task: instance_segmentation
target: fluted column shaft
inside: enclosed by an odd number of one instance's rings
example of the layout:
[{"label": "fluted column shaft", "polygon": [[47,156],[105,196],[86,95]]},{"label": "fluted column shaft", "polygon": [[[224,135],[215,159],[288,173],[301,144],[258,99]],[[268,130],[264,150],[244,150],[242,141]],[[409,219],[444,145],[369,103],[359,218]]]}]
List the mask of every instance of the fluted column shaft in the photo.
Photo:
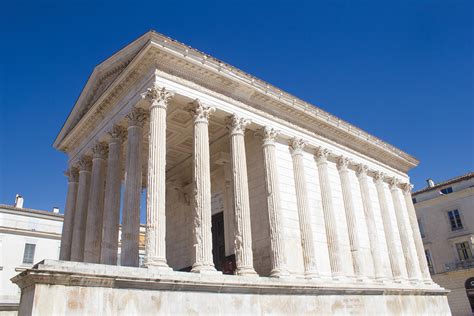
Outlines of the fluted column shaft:
[{"label": "fluted column shaft", "polygon": [[377,231],[377,227],[375,221],[375,215],[371,201],[367,173],[368,168],[364,165],[359,165],[358,168],[357,173],[361,194],[364,211],[364,215],[367,226],[370,246],[373,262],[375,278],[380,280],[387,277],[384,271],[382,261],[382,251],[378,237]]},{"label": "fluted column shaft", "polygon": [[166,257],[166,206],[165,204],[166,198],[166,120],[168,100],[174,95],[163,88],[161,89],[155,86],[148,90],[144,96],[150,103],[150,133],[149,144],[147,190],[147,208],[146,231],[146,243],[145,266],[168,267]]},{"label": "fluted column shaft", "polygon": [[268,127],[263,127],[259,133],[263,139],[263,150],[265,174],[265,185],[267,200],[267,206],[269,215],[271,256],[271,269],[270,276],[275,277],[284,277],[289,275],[286,265],[286,254],[284,242],[282,218],[280,202],[280,196],[279,183],[277,169],[275,141],[278,132],[272,128]]},{"label": "fluted column shaft", "polygon": [[411,193],[411,184],[405,184],[403,188],[403,193],[408,213],[411,228],[413,235],[417,256],[422,278],[427,283],[432,283],[432,281],[427,262],[426,258],[425,251],[419,228],[415,209],[413,203]]},{"label": "fluted column shaft", "polygon": [[385,175],[379,172],[375,172],[375,182],[381,213],[385,234],[389,256],[390,263],[393,276],[394,280],[399,280],[405,278],[407,274],[404,257],[399,251],[396,242],[395,233],[393,230],[391,219],[389,212],[387,200],[385,191],[384,186],[384,179]]},{"label": "fluted column shaft", "polygon": [[140,219],[140,200],[142,185],[142,151],[143,125],[147,115],[145,111],[136,107],[132,112],[127,115],[128,121],[128,141],[126,163],[125,187],[124,194],[122,221],[121,265],[126,266],[132,266],[137,267],[139,263],[139,241]]},{"label": "fluted column shaft", "polygon": [[244,134],[246,126],[251,122],[233,115],[227,118],[228,127],[230,131],[231,148],[234,196],[235,226],[235,242],[234,246],[236,258],[236,274],[243,275],[256,275],[253,265],[253,255],[251,229],[250,206],[249,198],[247,170]]},{"label": "fluted column shaft", "polygon": [[121,183],[122,179],[122,145],[127,133],[125,128],[115,125],[110,133],[111,138],[109,142],[108,148],[107,171],[105,189],[103,227],[103,235],[101,249],[101,258],[100,262],[104,264],[117,265],[118,243],[120,220]]},{"label": "fluted column shaft", "polygon": [[87,214],[86,229],[84,252],[84,262],[96,263],[100,263],[100,258],[102,234],[102,229],[104,202],[105,176],[106,166],[107,144],[103,143],[99,143],[94,146],[93,151],[91,185]]},{"label": "fluted column shaft", "polygon": [[341,184],[345,214],[347,224],[349,239],[354,271],[356,277],[361,277],[366,276],[366,267],[363,258],[363,254],[360,248],[360,239],[358,227],[359,227],[353,200],[348,167],[351,162],[345,157],[339,157],[337,163]]},{"label": "fluted column shaft", "polygon": [[77,194],[78,186],[78,171],[75,167],[70,167],[67,172],[68,180],[68,188],[66,200],[66,205],[64,215],[64,219],[63,223],[61,239],[60,253],[59,260],[70,260],[71,256],[71,247],[73,230],[75,210]]},{"label": "fluted column shaft", "polygon": [[90,157],[84,156],[78,161],[79,173],[79,179],[75,211],[74,217],[73,234],[71,248],[71,261],[75,261],[82,262],[84,258],[84,248],[87,214],[88,200],[89,202],[90,185],[91,169],[92,163]]},{"label": "fluted column shaft", "polygon": [[330,182],[327,158],[329,154],[328,150],[320,148],[316,152],[316,158],[319,176],[321,190],[322,204],[325,222],[325,226],[328,245],[330,263],[332,274],[335,277],[343,275],[343,269],[342,264],[343,256],[342,249],[340,244],[341,240],[339,233],[337,229],[337,224],[334,212],[332,190]]},{"label": "fluted column shaft", "polygon": [[420,280],[420,267],[417,259],[417,255],[414,247],[414,243],[412,231],[408,228],[407,221],[404,215],[405,211],[402,205],[400,188],[397,187],[399,183],[394,177],[390,182],[390,189],[394,206],[400,237],[403,253],[405,260],[408,277],[411,280]]},{"label": "fluted column shaft", "polygon": [[207,106],[196,100],[188,105],[188,109],[194,117],[194,137],[193,164],[194,208],[195,259],[192,269],[193,272],[199,272],[208,270],[215,271],[212,254],[211,207],[210,159],[209,148],[208,121],[209,115],[216,110],[212,107]]},{"label": "fluted column shaft", "polygon": [[308,194],[305,175],[303,155],[303,149],[305,146],[305,142],[301,139],[293,138],[290,143],[290,149],[292,157],[297,205],[300,231],[304,266],[305,272],[305,276],[309,278],[316,277],[318,276],[317,262],[316,263],[315,253],[313,233],[311,225],[311,218],[308,199]]}]

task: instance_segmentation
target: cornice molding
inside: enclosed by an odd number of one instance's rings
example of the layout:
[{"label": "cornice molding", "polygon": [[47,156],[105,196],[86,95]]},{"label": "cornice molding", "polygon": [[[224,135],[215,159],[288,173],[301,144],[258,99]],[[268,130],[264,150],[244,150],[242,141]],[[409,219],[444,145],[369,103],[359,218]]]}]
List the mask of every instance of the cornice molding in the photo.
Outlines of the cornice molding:
[{"label": "cornice molding", "polygon": [[[129,89],[139,77],[154,67],[158,67],[160,70],[196,83],[204,87],[243,103],[276,116],[281,117],[308,130],[375,159],[404,172],[417,165],[418,161],[409,155],[354,126],[328,113],[234,67],[223,62],[155,32],[151,31],[126,47],[123,54],[137,52],[129,61],[125,60],[126,66],[107,87],[100,97],[94,98],[92,104],[77,102],[69,118],[54,144],[57,149],[67,152],[69,146],[82,137],[80,131],[86,132],[98,124],[96,120],[100,119],[118,100],[123,93],[124,89]],[[119,51],[113,57],[117,59],[123,51]],[[83,120],[80,128],[74,128]],[[81,107],[84,111],[76,110]],[[85,112],[82,116],[77,113]]]}]

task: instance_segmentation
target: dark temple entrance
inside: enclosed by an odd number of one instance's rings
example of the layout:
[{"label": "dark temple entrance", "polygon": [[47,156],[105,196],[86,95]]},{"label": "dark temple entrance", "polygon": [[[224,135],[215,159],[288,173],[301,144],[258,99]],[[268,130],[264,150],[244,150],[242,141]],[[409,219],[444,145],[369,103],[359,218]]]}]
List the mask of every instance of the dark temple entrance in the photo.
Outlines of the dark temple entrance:
[{"label": "dark temple entrance", "polygon": [[225,248],[224,225],[224,220],[223,211],[212,216],[212,241],[213,247],[212,251],[213,255],[213,261],[216,269],[223,272],[226,258],[225,257]]}]

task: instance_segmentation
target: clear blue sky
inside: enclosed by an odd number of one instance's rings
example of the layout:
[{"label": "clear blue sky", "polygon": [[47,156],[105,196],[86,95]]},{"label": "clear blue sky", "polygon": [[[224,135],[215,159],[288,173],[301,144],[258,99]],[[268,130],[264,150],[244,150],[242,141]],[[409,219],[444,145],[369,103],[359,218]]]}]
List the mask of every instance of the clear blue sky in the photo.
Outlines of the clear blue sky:
[{"label": "clear blue sky", "polygon": [[473,0],[365,1],[193,1],[109,1],[19,1],[3,1],[0,16],[0,203],[12,204],[16,193],[24,194],[26,207],[48,209],[57,206],[64,208],[67,183],[62,171],[66,168],[66,156],[52,148],[52,144],[94,66],[151,28],[238,67],[330,112],[413,155],[421,161],[420,165],[409,173],[416,188],[422,188],[427,177],[439,181],[474,170],[473,137],[474,110],[473,97]]}]

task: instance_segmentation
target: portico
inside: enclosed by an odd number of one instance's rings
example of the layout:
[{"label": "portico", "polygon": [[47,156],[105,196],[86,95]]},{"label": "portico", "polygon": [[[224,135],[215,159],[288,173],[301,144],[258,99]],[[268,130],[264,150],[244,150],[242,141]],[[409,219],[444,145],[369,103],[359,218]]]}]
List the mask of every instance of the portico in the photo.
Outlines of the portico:
[{"label": "portico", "polygon": [[[73,262],[101,265],[117,265],[117,252],[121,246],[120,266],[136,267],[140,279],[148,272],[155,278],[162,276],[184,282],[183,271],[200,274],[204,283],[229,285],[229,291],[235,290],[235,282],[250,282],[253,294],[266,284],[267,277],[283,282],[279,294],[288,286],[306,288],[327,290],[336,287],[336,301],[344,299],[344,289],[357,287],[359,291],[390,290],[399,300],[412,299],[428,311],[424,296],[399,298],[399,294],[423,291],[439,308],[444,308],[444,293],[427,274],[426,260],[419,250],[418,226],[414,224],[411,200],[402,194],[410,184],[406,172],[418,163],[414,158],[349,124],[272,86],[228,65],[154,32],[149,32],[97,67],[53,145],[68,154],[68,191],[60,257],[74,270]],[[138,250],[140,218],[146,222],[146,245],[144,266],[139,268]],[[217,228],[211,226],[213,215],[223,213],[224,246],[212,244]],[[224,253],[225,261],[216,263],[216,252]],[[379,311],[387,312],[386,302],[381,299]],[[359,311],[368,310],[363,298]],[[199,280],[190,275],[193,284],[199,287]],[[119,242],[119,225],[122,225],[122,235]]]}]

